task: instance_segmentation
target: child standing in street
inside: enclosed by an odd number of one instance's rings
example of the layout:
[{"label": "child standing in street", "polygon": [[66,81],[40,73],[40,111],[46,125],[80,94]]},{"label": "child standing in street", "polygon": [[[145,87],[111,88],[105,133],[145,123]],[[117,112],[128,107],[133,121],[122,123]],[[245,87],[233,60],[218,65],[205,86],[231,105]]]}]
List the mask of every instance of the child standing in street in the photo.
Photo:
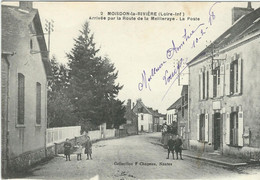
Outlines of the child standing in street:
[{"label": "child standing in street", "polygon": [[169,139],[167,144],[168,148],[168,155],[166,159],[169,159],[170,151],[172,154],[174,160],[174,149],[175,141],[174,141],[172,136],[170,136],[170,139]]},{"label": "child standing in street", "polygon": [[92,155],[91,157],[92,153],[92,141],[91,143],[90,138],[91,137],[87,136],[87,139],[85,147],[85,154],[87,154],[87,160],[89,160],[89,156],[91,160],[92,159]]},{"label": "child standing in street", "polygon": [[70,142],[69,143],[69,139],[66,139],[66,142],[64,144],[64,154],[66,157],[66,161],[69,160],[70,162],[70,151],[72,146]]},{"label": "child standing in street", "polygon": [[75,147],[74,145],[75,151],[76,149],[75,154],[77,154],[77,160],[81,160],[82,148],[82,147],[78,141]]}]

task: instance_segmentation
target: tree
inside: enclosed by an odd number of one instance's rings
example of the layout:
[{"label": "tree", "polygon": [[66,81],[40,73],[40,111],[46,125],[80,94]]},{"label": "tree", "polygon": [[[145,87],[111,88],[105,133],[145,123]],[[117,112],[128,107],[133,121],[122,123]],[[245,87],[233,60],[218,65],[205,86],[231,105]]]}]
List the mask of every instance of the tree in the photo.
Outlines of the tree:
[{"label": "tree", "polygon": [[69,98],[67,96],[67,89],[69,82],[68,69],[64,66],[66,65],[60,64],[58,63],[55,57],[52,57],[51,61],[51,67],[53,76],[52,77],[48,82],[48,98],[47,103],[48,123],[48,127],[58,127],[76,125],[78,122],[77,118],[74,113],[75,108],[73,104],[71,103]]},{"label": "tree", "polygon": [[[94,126],[97,126],[105,122],[111,122],[112,116],[113,107],[111,105],[122,88],[119,84],[115,85],[115,80],[117,79],[118,73],[116,69],[109,59],[97,55],[99,49],[96,49],[94,41],[94,36],[90,32],[89,25],[87,21],[83,26],[83,28],[75,42],[71,52],[67,54],[69,61],[68,65],[70,69],[69,72],[70,79],[68,91],[69,90],[68,95],[72,102],[76,108],[76,112],[80,120],[84,124],[90,124]],[[113,125],[109,123],[111,126]]]}]

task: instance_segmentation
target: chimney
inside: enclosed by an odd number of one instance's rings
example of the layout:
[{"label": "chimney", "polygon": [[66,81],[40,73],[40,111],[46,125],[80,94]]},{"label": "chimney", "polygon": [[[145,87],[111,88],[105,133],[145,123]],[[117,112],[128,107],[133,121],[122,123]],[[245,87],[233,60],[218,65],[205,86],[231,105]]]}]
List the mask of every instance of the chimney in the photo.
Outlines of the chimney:
[{"label": "chimney", "polygon": [[247,8],[235,7],[232,9],[232,24],[234,24],[239,18],[252,12],[253,10],[254,12],[254,10],[251,5],[251,2],[248,2],[248,4]]},{"label": "chimney", "polygon": [[127,109],[130,109],[131,111],[131,99],[128,99],[127,104]]},{"label": "chimney", "polygon": [[33,2],[31,1],[19,1],[19,8],[23,10],[29,11],[33,9]]}]

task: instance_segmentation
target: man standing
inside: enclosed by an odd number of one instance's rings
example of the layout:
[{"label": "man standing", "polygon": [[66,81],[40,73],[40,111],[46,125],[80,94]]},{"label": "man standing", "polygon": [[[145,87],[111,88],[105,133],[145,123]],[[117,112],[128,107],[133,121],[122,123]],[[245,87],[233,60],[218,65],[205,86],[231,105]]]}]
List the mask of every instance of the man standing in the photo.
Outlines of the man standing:
[{"label": "man standing", "polygon": [[167,144],[168,148],[168,155],[167,159],[169,159],[169,155],[171,151],[172,152],[173,160],[174,158],[174,145],[175,143],[172,136],[170,136],[170,139],[169,139]]},{"label": "man standing", "polygon": [[179,135],[176,136],[175,145],[175,150],[177,158],[178,160],[178,152],[180,155],[180,159],[183,160],[182,155],[182,146],[183,142],[182,141],[179,137]]}]

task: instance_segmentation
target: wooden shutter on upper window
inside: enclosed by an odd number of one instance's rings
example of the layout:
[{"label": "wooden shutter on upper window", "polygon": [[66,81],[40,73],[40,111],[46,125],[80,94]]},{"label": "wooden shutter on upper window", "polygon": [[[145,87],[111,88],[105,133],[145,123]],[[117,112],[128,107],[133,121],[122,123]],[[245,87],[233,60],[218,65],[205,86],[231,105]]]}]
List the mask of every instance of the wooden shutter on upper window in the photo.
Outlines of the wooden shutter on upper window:
[{"label": "wooden shutter on upper window", "polygon": [[244,130],[243,119],[243,112],[238,112],[238,146],[243,146],[243,134]]},{"label": "wooden shutter on upper window", "polygon": [[197,114],[197,140],[200,140],[200,114]]},{"label": "wooden shutter on upper window", "polygon": [[238,92],[239,94],[242,93],[242,81],[243,79],[242,76],[243,78],[242,73],[242,69],[243,65],[242,67],[243,63],[242,65],[242,60],[240,57],[238,60]]},{"label": "wooden shutter on upper window", "polygon": [[225,95],[230,95],[230,62],[228,59],[225,66],[225,76],[224,81],[225,79],[225,85],[224,89],[225,91]]},{"label": "wooden shutter on upper window", "polygon": [[209,93],[209,98],[213,98],[213,79],[212,70],[209,70],[209,75],[208,73],[209,77],[209,79],[208,77],[209,81],[208,83],[209,91],[208,89]]},{"label": "wooden shutter on upper window", "polygon": [[202,69],[200,69],[199,74],[199,85],[200,87],[199,92],[200,98],[198,99],[202,100],[203,98],[203,80]]},{"label": "wooden shutter on upper window", "polygon": [[205,95],[204,96],[206,100],[208,97],[208,71],[206,70],[204,71],[205,75],[205,88],[204,86],[205,90]]},{"label": "wooden shutter on upper window", "polygon": [[208,142],[209,137],[208,134],[208,114],[205,114],[205,142]]},{"label": "wooden shutter on upper window", "polygon": [[223,63],[220,67],[220,83],[219,87],[220,85],[219,90],[219,96],[223,96],[224,94],[224,80],[225,68]]},{"label": "wooden shutter on upper window", "polygon": [[226,126],[225,131],[226,135],[225,138],[226,144],[230,144],[230,115],[227,111],[226,116]]}]

